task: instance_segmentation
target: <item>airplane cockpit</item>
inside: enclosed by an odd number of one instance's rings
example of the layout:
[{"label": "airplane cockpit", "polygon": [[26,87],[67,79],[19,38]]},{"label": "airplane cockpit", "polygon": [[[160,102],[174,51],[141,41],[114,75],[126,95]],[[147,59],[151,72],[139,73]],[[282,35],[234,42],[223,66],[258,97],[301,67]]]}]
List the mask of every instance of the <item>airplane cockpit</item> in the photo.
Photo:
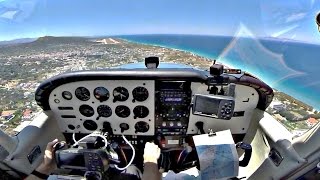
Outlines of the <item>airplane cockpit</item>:
[{"label": "airplane cockpit", "polygon": [[[306,160],[296,151],[303,150],[302,146],[293,147],[288,139],[292,139],[291,135],[269,115],[265,111],[273,98],[273,89],[265,83],[253,76],[238,69],[227,68],[220,64],[215,63],[206,70],[202,70],[190,67],[176,68],[160,68],[158,57],[148,57],[145,61],[145,68],[128,69],[124,67],[103,70],[71,72],[58,75],[44,81],[35,92],[35,100],[44,111],[16,136],[12,138],[1,134],[1,157],[3,162],[0,167],[12,170],[11,174],[30,174],[39,164],[45,150],[46,143],[55,138],[66,142],[66,147],[56,151],[56,159],[58,170],[52,174],[61,175],[57,179],[67,179],[74,175],[81,177],[88,177],[95,173],[94,177],[101,177],[105,171],[111,168],[122,170],[134,163],[139,169],[143,169],[143,150],[146,142],[153,142],[161,148],[161,154],[157,164],[163,172],[173,171],[177,173],[193,167],[199,167],[199,160],[192,136],[212,133],[225,130],[230,130],[234,143],[237,147],[240,168],[238,177],[255,178],[271,176],[273,170],[285,165],[285,169],[293,170],[299,168]],[[288,176],[287,171],[279,172],[278,177]],[[316,140],[308,139],[310,144]],[[242,143],[250,146],[240,146]],[[263,172],[264,167],[268,169]]]}]

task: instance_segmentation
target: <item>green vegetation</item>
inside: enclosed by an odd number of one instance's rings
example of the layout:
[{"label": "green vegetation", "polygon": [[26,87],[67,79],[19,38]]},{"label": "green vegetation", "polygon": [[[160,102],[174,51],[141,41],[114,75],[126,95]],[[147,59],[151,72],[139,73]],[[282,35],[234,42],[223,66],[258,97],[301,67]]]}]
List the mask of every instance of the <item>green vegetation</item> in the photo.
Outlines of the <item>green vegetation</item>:
[{"label": "green vegetation", "polygon": [[15,127],[15,126],[19,125],[22,117],[22,111],[21,110],[17,110],[14,114],[14,118],[8,122],[8,124]]},{"label": "green vegetation", "polygon": [[302,102],[282,92],[276,91],[278,92],[274,92],[274,98],[275,98],[282,102],[287,101],[288,101],[292,104],[289,105],[292,106],[293,109],[298,109],[302,108],[306,111],[308,110],[312,110],[313,108],[313,107]]},{"label": "green vegetation", "polygon": [[[313,107],[306,104],[282,92],[275,90],[274,93],[274,100],[279,101],[285,105],[285,109],[284,109],[280,111],[273,110],[271,107],[267,109],[267,112],[280,122],[290,131],[294,133],[295,133],[296,130],[298,134],[299,134],[304,131],[311,128],[311,127],[310,123],[308,126],[307,120],[310,118],[314,118],[318,120],[319,122],[320,118],[320,114],[318,111],[314,111],[314,113],[312,113]],[[279,114],[281,117],[283,118],[279,118]]]},{"label": "green vegetation", "polygon": [[289,111],[283,110],[284,111],[280,111],[279,114],[283,117],[287,119],[289,121],[295,121],[295,116],[291,113]]},{"label": "green vegetation", "polygon": [[316,119],[320,119],[320,113],[316,114],[313,114],[309,116]]},{"label": "green vegetation", "polygon": [[305,129],[309,129],[308,125],[303,121],[294,122],[290,121],[282,121],[281,123],[290,131],[294,130]]}]

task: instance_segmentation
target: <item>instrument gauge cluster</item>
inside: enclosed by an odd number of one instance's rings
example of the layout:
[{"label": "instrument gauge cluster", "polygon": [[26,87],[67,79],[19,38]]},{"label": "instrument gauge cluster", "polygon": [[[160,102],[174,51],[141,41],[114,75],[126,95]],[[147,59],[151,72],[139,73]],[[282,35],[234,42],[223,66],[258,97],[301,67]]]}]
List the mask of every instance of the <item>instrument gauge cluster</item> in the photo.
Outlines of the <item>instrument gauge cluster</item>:
[{"label": "instrument gauge cluster", "polygon": [[137,106],[133,109],[134,117],[135,118],[143,118],[147,116],[148,116],[149,112],[149,109],[147,107],[143,106],[139,106],[141,105]]},{"label": "instrument gauge cluster", "polygon": [[86,101],[90,99],[90,92],[87,88],[83,87],[78,87],[75,91],[75,95],[78,99],[82,101]]},{"label": "instrument gauge cluster", "polygon": [[[109,122],[114,134],[124,134],[130,135],[134,134],[139,135],[154,135],[154,115],[155,101],[154,97],[155,89],[155,80],[149,80],[89,80],[87,81],[82,81],[66,83],[55,88],[51,93],[49,99],[49,104],[57,119],[59,126],[64,133],[71,133],[75,132],[80,133],[90,133],[94,131],[103,129],[104,122]],[[119,125],[124,123],[128,124],[130,128],[125,130]]]},{"label": "instrument gauge cluster", "polygon": [[120,101],[122,102],[127,100],[129,98],[129,94],[128,90],[124,87],[116,87],[113,91],[113,98],[114,96],[113,102]]},{"label": "instrument gauge cluster", "polygon": [[133,101],[136,101],[134,100],[141,102],[145,101],[149,96],[148,90],[144,87],[138,86],[140,87],[136,87],[132,92],[134,98]]},{"label": "instrument gauge cluster", "polygon": [[108,89],[107,89],[104,87],[98,87],[94,89],[94,94],[95,98],[101,102],[106,101],[109,99],[109,93]]},{"label": "instrument gauge cluster", "polygon": [[112,109],[107,105],[100,105],[99,107],[98,105],[97,112],[98,113],[100,117],[110,117],[112,114]]},{"label": "instrument gauge cluster", "polygon": [[131,112],[130,113],[130,108],[124,105],[120,105],[116,107],[115,111],[116,115],[122,118],[125,118],[129,116]]}]

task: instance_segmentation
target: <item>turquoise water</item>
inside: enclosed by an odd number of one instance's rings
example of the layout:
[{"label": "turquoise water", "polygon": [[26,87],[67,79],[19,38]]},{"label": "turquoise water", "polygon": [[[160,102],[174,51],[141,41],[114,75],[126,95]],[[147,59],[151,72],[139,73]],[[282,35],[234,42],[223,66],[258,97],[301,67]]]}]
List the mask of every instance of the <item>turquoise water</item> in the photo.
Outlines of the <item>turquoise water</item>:
[{"label": "turquoise water", "polygon": [[177,49],[194,53],[212,59],[216,59],[220,62],[249,72],[263,80],[272,87],[288,94],[310,105],[319,110],[320,108],[320,82],[318,74],[320,63],[320,45],[308,44],[297,42],[292,42],[283,40],[246,38],[238,38],[219,36],[176,35],[131,35],[129,36],[118,36],[121,38],[134,42],[160,46]]}]

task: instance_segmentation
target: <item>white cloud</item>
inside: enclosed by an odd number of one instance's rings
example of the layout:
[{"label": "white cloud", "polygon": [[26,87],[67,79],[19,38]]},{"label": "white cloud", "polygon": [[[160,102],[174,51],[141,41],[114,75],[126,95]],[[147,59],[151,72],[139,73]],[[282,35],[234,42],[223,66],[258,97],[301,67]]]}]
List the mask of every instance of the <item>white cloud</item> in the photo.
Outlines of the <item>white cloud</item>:
[{"label": "white cloud", "polygon": [[30,17],[34,11],[36,4],[40,1],[38,0],[0,0],[0,7],[2,11],[0,11],[0,17],[5,18],[11,20],[15,22],[21,22]]},{"label": "white cloud", "polygon": [[300,25],[294,25],[292,26],[291,26],[280,31],[276,32],[270,35],[273,37],[278,37],[293,30],[299,26]]},{"label": "white cloud", "polygon": [[297,14],[293,14],[287,17],[285,22],[288,23],[301,20],[302,19],[308,14],[306,13],[295,13]]},{"label": "white cloud", "polygon": [[0,13],[0,18],[13,19],[15,15],[16,15],[18,11],[8,11],[6,12],[5,12],[1,14]]}]

